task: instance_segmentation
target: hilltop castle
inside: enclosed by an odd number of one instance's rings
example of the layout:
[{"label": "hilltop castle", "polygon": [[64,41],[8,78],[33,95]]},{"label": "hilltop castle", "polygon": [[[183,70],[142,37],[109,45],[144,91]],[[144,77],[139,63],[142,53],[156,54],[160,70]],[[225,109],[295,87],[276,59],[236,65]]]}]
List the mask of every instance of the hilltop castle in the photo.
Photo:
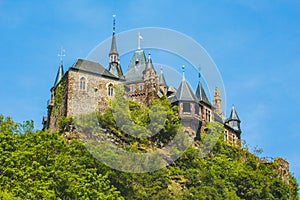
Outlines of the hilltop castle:
[{"label": "hilltop castle", "polygon": [[150,54],[146,57],[144,51],[139,47],[134,53],[125,74],[123,74],[122,68],[119,59],[119,55],[117,49],[117,43],[114,24],[112,36],[110,52],[108,52],[109,58],[109,65],[107,69],[101,64],[87,60],[79,59],[64,73],[62,60],[60,63],[56,78],[53,86],[51,89],[51,98],[47,105],[48,115],[43,118],[43,129],[47,129],[54,131],[58,131],[58,119],[61,117],[74,117],[82,114],[91,113],[96,111],[102,113],[108,108],[107,101],[114,96],[114,85],[119,84],[124,85],[125,95],[132,100],[148,106],[154,99],[164,96],[168,97],[173,105],[178,105],[178,114],[187,133],[194,139],[199,132],[204,129],[207,122],[218,122],[224,124],[224,140],[228,143],[235,146],[240,146],[241,135],[240,120],[233,106],[230,115],[226,120],[222,111],[220,92],[217,86],[214,92],[213,104],[209,101],[202,85],[199,80],[195,93],[183,76],[178,90],[168,85],[162,71],[158,75],[154,67]]}]

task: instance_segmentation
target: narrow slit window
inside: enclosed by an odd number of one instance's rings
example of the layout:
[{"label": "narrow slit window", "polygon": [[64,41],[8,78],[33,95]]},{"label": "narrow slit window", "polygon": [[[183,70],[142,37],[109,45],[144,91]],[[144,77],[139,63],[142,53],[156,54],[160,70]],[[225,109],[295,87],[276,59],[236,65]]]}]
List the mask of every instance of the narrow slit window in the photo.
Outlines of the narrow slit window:
[{"label": "narrow slit window", "polygon": [[86,81],[84,77],[80,78],[80,90],[86,90]]}]

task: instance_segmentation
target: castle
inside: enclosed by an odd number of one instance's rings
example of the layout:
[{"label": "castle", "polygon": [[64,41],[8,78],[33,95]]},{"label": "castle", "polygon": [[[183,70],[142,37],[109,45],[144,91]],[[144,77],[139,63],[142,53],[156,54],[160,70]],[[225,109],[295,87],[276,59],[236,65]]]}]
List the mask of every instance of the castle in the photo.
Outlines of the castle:
[{"label": "castle", "polygon": [[96,111],[102,113],[108,108],[108,100],[114,96],[114,85],[119,84],[124,85],[125,95],[132,100],[148,106],[154,99],[164,96],[168,97],[173,105],[178,105],[178,116],[180,117],[186,133],[195,140],[201,129],[205,131],[205,124],[208,122],[218,122],[224,124],[224,140],[229,144],[236,146],[241,146],[241,137],[240,120],[234,107],[232,107],[230,116],[226,119],[222,111],[220,92],[217,86],[214,92],[213,104],[210,102],[200,81],[198,83],[195,93],[183,76],[180,85],[177,89],[168,85],[162,71],[158,74],[154,68],[150,54],[146,57],[145,53],[139,46],[133,55],[125,74],[123,74],[122,68],[119,59],[115,29],[115,20],[114,22],[110,52],[108,53],[109,57],[109,65],[108,69],[98,63],[83,59],[77,59],[75,63],[64,73],[62,60],[61,60],[55,81],[51,91],[51,98],[47,104],[48,115],[43,118],[43,130],[48,129],[52,131],[58,131],[58,119],[61,117],[74,117],[82,114],[91,113]]}]

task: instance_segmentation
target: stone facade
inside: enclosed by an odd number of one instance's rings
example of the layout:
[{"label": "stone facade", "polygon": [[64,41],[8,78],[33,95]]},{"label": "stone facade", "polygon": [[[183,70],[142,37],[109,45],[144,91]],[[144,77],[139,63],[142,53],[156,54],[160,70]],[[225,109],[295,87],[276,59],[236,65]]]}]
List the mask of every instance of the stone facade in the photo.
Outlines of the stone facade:
[{"label": "stone facade", "polygon": [[222,112],[221,103],[220,91],[216,88],[214,95],[213,105],[210,103],[200,82],[198,84],[195,94],[183,76],[181,84],[177,90],[167,85],[162,70],[158,76],[152,62],[150,54],[149,53],[147,60],[143,50],[139,49],[136,50],[129,64],[126,74],[123,74],[117,49],[115,32],[113,32],[111,49],[109,53],[110,62],[107,69],[98,63],[82,59],[78,59],[73,66],[70,67],[64,75],[63,68],[61,63],[54,85],[51,90],[51,99],[48,105],[48,116],[43,118],[43,128],[53,131],[58,131],[60,117],[75,117],[84,114],[96,112],[103,113],[108,107],[108,100],[114,96],[114,86],[121,83],[124,87],[125,95],[130,99],[145,105],[150,105],[153,100],[163,96],[167,96],[173,105],[178,105],[178,114],[185,129],[193,140],[200,137],[199,133],[204,130],[207,122],[218,122],[224,124],[224,140],[231,145],[237,146],[241,145],[240,138],[241,132],[239,119],[234,108],[233,108],[229,118],[225,119]]}]

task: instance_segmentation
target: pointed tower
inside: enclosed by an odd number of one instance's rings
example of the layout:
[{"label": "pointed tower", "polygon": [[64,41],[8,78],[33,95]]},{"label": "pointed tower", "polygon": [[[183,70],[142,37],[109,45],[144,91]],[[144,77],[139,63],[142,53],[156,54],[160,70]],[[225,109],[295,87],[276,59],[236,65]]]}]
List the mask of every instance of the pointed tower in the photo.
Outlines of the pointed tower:
[{"label": "pointed tower", "polygon": [[157,99],[158,87],[158,77],[154,68],[151,57],[151,56],[150,52],[148,55],[148,59],[146,63],[146,67],[144,71],[143,72],[143,79],[145,84],[146,94],[146,101],[145,103],[149,105],[156,97]]},{"label": "pointed tower", "polygon": [[115,15],[113,15],[113,30],[112,39],[111,48],[109,54],[110,61],[109,66],[109,71],[114,75],[119,78],[124,78],[121,66],[119,60],[119,55],[117,49],[116,39],[115,32]]},{"label": "pointed tower", "polygon": [[181,122],[184,128],[185,133],[188,133],[191,139],[195,140],[200,137],[199,133],[201,126],[201,112],[199,107],[198,100],[191,88],[185,79],[184,74],[184,65],[183,68],[183,75],[181,83],[179,87],[171,101],[172,104],[178,106],[178,115],[181,119]]},{"label": "pointed tower", "polygon": [[64,75],[63,64],[61,60],[59,67],[56,77],[54,85],[55,88],[61,80]]},{"label": "pointed tower", "polygon": [[196,96],[198,99],[199,104],[200,102],[201,110],[201,116],[202,120],[206,122],[210,122],[214,120],[214,118],[212,110],[212,105],[209,101],[206,94],[204,89],[200,81],[198,81],[198,85],[196,91]]},{"label": "pointed tower", "polygon": [[218,116],[222,118],[223,118],[222,103],[222,102],[219,89],[217,88],[219,87],[216,87],[214,93],[214,99],[213,101],[215,109],[216,114],[220,115]]},{"label": "pointed tower", "polygon": [[168,86],[167,86],[165,78],[163,72],[162,68],[161,66],[161,71],[159,77],[158,76],[159,82],[159,87],[160,91],[159,92],[164,95],[167,95]]},{"label": "pointed tower", "polygon": [[225,131],[224,139],[226,142],[235,146],[241,146],[241,141],[240,143],[241,137],[241,131],[240,124],[241,122],[238,116],[234,106],[232,106],[230,117],[227,119],[226,120],[224,125]]}]

